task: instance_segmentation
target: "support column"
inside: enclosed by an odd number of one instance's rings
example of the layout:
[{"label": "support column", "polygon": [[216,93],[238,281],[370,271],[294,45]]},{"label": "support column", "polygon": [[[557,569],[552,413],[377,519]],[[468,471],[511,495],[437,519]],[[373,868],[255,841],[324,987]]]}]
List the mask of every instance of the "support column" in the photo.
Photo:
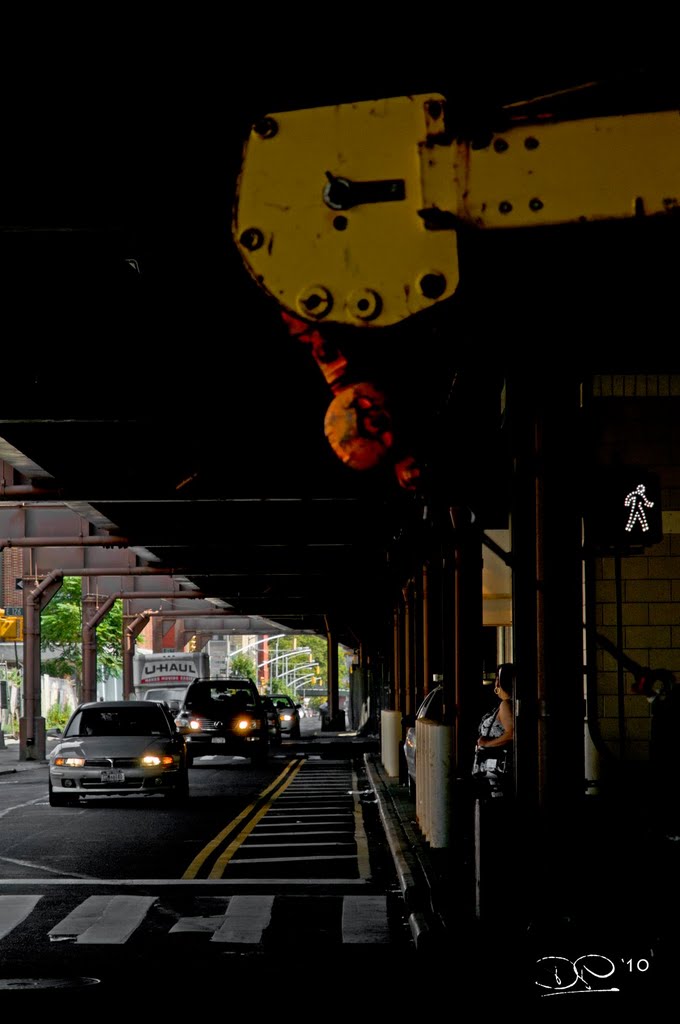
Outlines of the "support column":
[{"label": "support column", "polygon": [[97,597],[89,577],[82,577],[81,606],[82,658],[82,691],[80,699],[84,702],[96,701],[96,690],[97,656],[96,637],[96,630],[90,625],[97,609]]},{"label": "support column", "polygon": [[396,604],[392,610],[392,630],[391,663],[390,693],[391,699],[389,705],[389,709],[396,710],[400,710],[400,654],[399,631],[399,612]]},{"label": "support column", "polygon": [[24,680],[23,691],[24,703],[23,716],[20,720],[20,737],[19,760],[44,760],[46,751],[45,734],[45,721],[41,712],[41,702],[40,613],[62,586],[62,573],[58,571],[49,575],[34,590],[24,594]]},{"label": "support column", "polygon": [[151,616],[147,613],[142,613],[133,620],[129,625],[124,628],[123,673],[123,700],[129,700],[134,690],[134,666],[135,640],[149,622]]},{"label": "support column", "polygon": [[330,728],[344,730],[344,713],[340,716],[339,700],[338,641],[331,627],[327,620],[327,652],[328,686],[329,724]]},{"label": "support column", "polygon": [[163,621],[155,617],[152,622],[152,649],[154,653],[163,653]]},{"label": "support column", "polygon": [[541,774],[541,800],[557,821],[582,802],[585,791],[584,718],[583,681],[582,542],[579,480],[582,466],[578,436],[579,388],[576,382],[562,379],[551,388],[551,401],[542,408],[539,438],[540,468],[537,514],[539,607],[538,644],[544,656],[539,677],[544,703],[540,720]]},{"label": "support column", "polygon": [[414,712],[412,695],[413,681],[412,646],[412,626],[411,603],[411,585],[410,583],[402,590],[403,600],[403,621],[404,655],[403,662],[404,666],[403,679],[403,685],[404,689],[402,706],[404,715],[409,716]]},{"label": "support column", "polygon": [[482,677],[482,553],[480,532],[472,525],[455,531],[454,570],[453,576],[454,594],[455,707],[456,715],[454,734],[454,769],[459,774],[469,772],[478,733],[478,711]]},{"label": "support column", "polygon": [[422,636],[421,661],[422,666],[423,698],[428,694],[432,685],[431,678],[430,647],[431,628],[430,617],[430,596],[429,592],[430,572],[428,564],[424,563],[421,568],[421,601],[422,623],[421,632]]},{"label": "support column", "polygon": [[86,613],[89,613],[89,604],[83,608],[83,648],[90,647],[92,651],[88,658],[88,673],[83,676],[83,701],[97,701],[96,690],[97,652],[96,639],[96,629],[99,624],[112,608],[117,598],[116,595],[110,595],[86,617]]},{"label": "support column", "polygon": [[580,398],[577,374],[548,372],[550,386],[546,388],[546,371],[537,367],[535,379],[525,372],[508,380],[508,408],[514,466],[511,526],[513,568],[513,613],[515,662],[517,670],[515,710],[515,750],[518,822],[524,839],[514,872],[527,909],[534,904],[538,911],[572,861],[579,856],[579,812],[585,793],[581,515],[582,446],[580,440]]}]

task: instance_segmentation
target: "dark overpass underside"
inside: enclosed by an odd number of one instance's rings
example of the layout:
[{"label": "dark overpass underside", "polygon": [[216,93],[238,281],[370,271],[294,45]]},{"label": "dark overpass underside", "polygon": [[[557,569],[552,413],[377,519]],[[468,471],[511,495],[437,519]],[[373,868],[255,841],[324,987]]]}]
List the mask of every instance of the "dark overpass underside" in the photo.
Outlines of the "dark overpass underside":
[{"label": "dark overpass underside", "polygon": [[[531,237],[460,237],[462,281],[455,299],[405,325],[372,334],[335,329],[360,378],[378,382],[391,398],[400,446],[415,453],[426,470],[426,487],[417,495],[401,490],[390,465],[360,474],[342,465],[325,441],[323,423],[330,393],[308,353],[288,336],[276,307],[250,280],[230,239],[230,216],[242,142],[254,117],[277,109],[427,89],[458,92],[462,125],[487,127],[503,104],[567,88],[597,76],[597,68],[541,67],[484,78],[479,70],[450,73],[434,56],[404,67],[364,70],[347,85],[332,61],[310,86],[281,75],[244,92],[241,70],[183,84],[166,79],[161,100],[147,80],[130,95],[96,72],[67,74],[31,100],[24,94],[8,123],[7,183],[0,201],[5,371],[0,420],[0,437],[36,467],[5,481],[46,487],[45,497],[90,505],[123,536],[245,615],[261,615],[296,630],[333,631],[348,646],[384,638],[392,603],[409,563],[447,528],[441,510],[469,506],[485,529],[507,525],[510,469],[503,429],[502,386],[510,369],[543,387],[565,358],[572,367],[608,360],[619,352],[619,331],[663,321],[663,299],[674,282],[664,257],[669,225],[588,226],[588,245],[575,230],[531,232]],[[674,104],[676,86],[665,79],[603,67],[604,86],[570,98],[582,112]],[[618,298],[629,281],[625,310]]]}]

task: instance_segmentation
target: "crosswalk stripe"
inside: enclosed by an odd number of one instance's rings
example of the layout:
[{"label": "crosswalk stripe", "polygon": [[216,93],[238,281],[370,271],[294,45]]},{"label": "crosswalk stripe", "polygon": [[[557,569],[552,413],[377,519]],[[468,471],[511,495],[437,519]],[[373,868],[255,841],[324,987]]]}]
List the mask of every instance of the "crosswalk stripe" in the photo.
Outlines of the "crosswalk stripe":
[{"label": "crosswalk stripe", "polygon": [[[295,907],[295,920],[305,920],[305,907],[313,908],[317,896],[296,897],[291,901],[271,893],[249,894],[231,895],[226,901],[221,897],[213,897],[202,903],[208,914],[180,918],[166,931],[167,935],[185,933],[203,934],[211,942],[247,946],[262,946],[265,932],[271,924],[274,930],[269,940],[275,943],[283,920],[283,936],[288,934],[286,921],[290,921],[291,908]],[[123,945],[145,920],[154,905],[159,903],[158,897],[128,896],[90,896],[80,903],[47,933],[51,942],[68,941],[96,945]],[[342,944],[385,944],[391,941],[386,895],[338,895],[336,899],[341,902],[341,916],[335,919],[335,912],[328,911],[340,926]],[[32,913],[42,896],[0,896],[0,939],[4,937]],[[161,915],[167,912],[160,903]]]},{"label": "crosswalk stripe", "polygon": [[28,916],[42,897],[30,895],[9,895],[0,897],[0,940],[7,935]]},{"label": "crosswalk stripe", "polygon": [[261,896],[243,895],[231,897],[223,923],[213,935],[210,941],[256,945],[261,942],[263,932],[270,922],[274,900],[274,896]]},{"label": "crosswalk stripe", "polygon": [[79,943],[94,944],[123,944],[143,921],[149,909],[156,901],[156,897],[128,896],[90,896],[48,933],[51,940],[74,939]]}]

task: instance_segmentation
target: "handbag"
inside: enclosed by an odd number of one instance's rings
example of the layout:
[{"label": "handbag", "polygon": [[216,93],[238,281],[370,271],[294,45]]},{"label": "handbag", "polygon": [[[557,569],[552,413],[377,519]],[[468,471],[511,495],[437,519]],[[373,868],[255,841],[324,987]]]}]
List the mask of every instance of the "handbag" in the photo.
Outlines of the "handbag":
[{"label": "handbag", "polygon": [[487,778],[498,775],[503,775],[508,771],[509,761],[509,748],[507,747],[485,748],[476,749],[473,764],[472,775],[480,775]]}]

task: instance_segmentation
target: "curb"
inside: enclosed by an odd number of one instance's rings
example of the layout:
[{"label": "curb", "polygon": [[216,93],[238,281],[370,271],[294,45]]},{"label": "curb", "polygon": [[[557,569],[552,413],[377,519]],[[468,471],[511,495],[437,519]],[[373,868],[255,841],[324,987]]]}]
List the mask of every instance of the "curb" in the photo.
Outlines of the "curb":
[{"label": "curb", "polygon": [[393,859],[400,887],[409,916],[408,920],[416,950],[422,952],[430,949],[433,936],[430,909],[430,897],[424,895],[427,882],[416,854],[409,843],[403,822],[395,807],[389,792],[388,784],[377,762],[371,760],[371,754],[364,753],[364,762],[368,778],[377,798],[380,816]]},{"label": "curb", "polygon": [[24,761],[19,761],[17,757],[16,763],[12,765],[0,765],[0,775],[18,773],[25,770],[29,770],[38,767],[46,767],[49,763],[48,759],[42,760],[35,759]]}]

